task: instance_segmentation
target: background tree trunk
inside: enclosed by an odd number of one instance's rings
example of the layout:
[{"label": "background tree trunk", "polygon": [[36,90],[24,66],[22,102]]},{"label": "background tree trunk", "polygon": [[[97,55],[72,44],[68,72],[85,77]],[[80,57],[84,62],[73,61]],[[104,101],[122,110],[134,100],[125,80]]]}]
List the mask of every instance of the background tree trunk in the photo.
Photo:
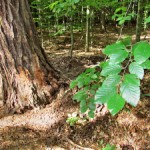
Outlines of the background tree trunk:
[{"label": "background tree trunk", "polygon": [[71,42],[71,46],[69,52],[69,56],[72,58],[74,46],[74,39],[73,26],[73,15],[71,13],[70,22],[70,32]]},{"label": "background tree trunk", "polygon": [[1,0],[0,3],[0,69],[2,77],[3,86],[3,90],[4,104],[7,106],[8,110],[12,110],[14,112],[18,112],[35,107],[49,103],[54,97],[59,88],[58,77],[55,70],[49,63],[44,52],[39,43],[32,18],[28,4],[28,0]]},{"label": "background tree trunk", "polygon": [[144,18],[144,0],[139,0],[138,3],[138,11],[137,16],[136,31],[136,42],[139,42],[140,40],[142,30],[143,26]]},{"label": "background tree trunk", "polygon": [[106,32],[106,25],[105,18],[105,14],[104,10],[101,10],[101,20],[100,21],[101,27],[100,27],[102,32]]},{"label": "background tree trunk", "polygon": [[85,47],[85,52],[89,52],[89,47],[90,33],[89,29],[90,17],[90,10],[89,6],[87,6],[86,15],[86,34]]}]

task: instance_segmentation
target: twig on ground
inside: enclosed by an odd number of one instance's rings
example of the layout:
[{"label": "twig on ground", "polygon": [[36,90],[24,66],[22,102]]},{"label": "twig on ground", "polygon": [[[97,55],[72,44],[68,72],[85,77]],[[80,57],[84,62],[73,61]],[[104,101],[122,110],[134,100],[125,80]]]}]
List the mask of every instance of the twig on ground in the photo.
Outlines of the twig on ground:
[{"label": "twig on ground", "polygon": [[69,138],[65,138],[66,141],[69,142],[69,143],[77,148],[81,149],[82,150],[94,150],[94,149],[83,147],[75,143],[71,140]]}]

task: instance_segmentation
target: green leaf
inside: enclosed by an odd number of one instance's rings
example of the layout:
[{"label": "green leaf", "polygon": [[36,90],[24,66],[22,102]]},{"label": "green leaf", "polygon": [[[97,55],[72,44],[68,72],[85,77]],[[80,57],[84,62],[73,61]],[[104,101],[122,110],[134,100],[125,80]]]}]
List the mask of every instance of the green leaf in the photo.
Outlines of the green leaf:
[{"label": "green leaf", "polygon": [[85,73],[95,72],[95,68],[89,68],[87,69],[86,69]]},{"label": "green leaf", "polygon": [[118,50],[116,54],[111,54],[110,57],[110,62],[113,63],[119,63],[124,61],[128,56],[128,52],[124,50],[120,50],[119,52]]},{"label": "green leaf", "polygon": [[145,19],[145,23],[150,23],[150,15],[149,17]]},{"label": "green leaf", "polygon": [[107,144],[105,148],[101,149],[104,150],[116,150],[116,146],[108,144]]},{"label": "green leaf", "polygon": [[[122,97],[130,104],[133,106],[136,106],[137,104],[140,99],[140,90],[139,85],[137,85],[138,83],[137,82],[139,81],[136,81],[134,76],[132,76],[134,75],[130,76],[129,75],[127,76],[131,78],[126,78],[126,76],[122,84],[121,85],[120,89]],[[133,77],[133,81],[131,80]],[[135,82],[136,84],[132,84]]]},{"label": "green leaf", "polygon": [[79,88],[82,88],[84,85],[84,80],[82,79],[83,80],[78,80],[78,83],[77,84]]},{"label": "green leaf", "polygon": [[83,90],[78,91],[73,97],[73,100],[77,100],[78,102],[84,100],[88,97],[85,91]]},{"label": "green leaf", "polygon": [[88,116],[91,118],[94,118],[94,110],[93,112],[92,110],[88,112]]},{"label": "green leaf", "polygon": [[134,58],[137,63],[140,64],[144,63],[146,60],[150,58],[150,44],[147,42],[143,41],[138,43],[134,46],[133,50]]},{"label": "green leaf", "polygon": [[107,103],[108,100],[116,93],[117,89],[115,86],[110,87],[112,86],[102,86],[96,91],[95,98],[95,103],[98,104],[103,104]]},{"label": "green leaf", "polygon": [[92,81],[90,77],[84,77],[86,78],[82,78],[82,83],[83,81],[85,86],[89,85]]},{"label": "green leaf", "polygon": [[125,21],[123,16],[119,16],[121,17],[118,17],[116,21],[120,21],[124,20]]},{"label": "green leaf", "polygon": [[126,16],[124,19],[128,21],[132,20],[131,19],[131,16],[129,15],[130,16]]},{"label": "green leaf", "polygon": [[123,19],[119,21],[119,25],[121,25],[125,23],[125,19]]},{"label": "green leaf", "polygon": [[74,3],[78,3],[80,1],[78,0],[74,0]]},{"label": "green leaf", "polygon": [[120,41],[123,45],[127,46],[131,46],[131,42],[132,38],[131,37],[127,37],[125,38]]},{"label": "green leaf", "polygon": [[118,51],[123,50],[127,49],[126,48],[123,44],[118,42],[119,43],[117,43],[110,45],[106,46],[106,47],[103,51],[103,53],[109,56],[109,55],[118,53]]},{"label": "green leaf", "polygon": [[136,76],[140,79],[143,79],[144,75],[144,70],[142,66],[141,66],[137,63],[136,62],[132,62],[129,66],[129,72],[132,74],[138,75]]},{"label": "green leaf", "polygon": [[104,80],[102,85],[105,86],[115,86],[120,82],[121,78],[121,76],[119,75],[110,75]]},{"label": "green leaf", "polygon": [[96,106],[94,102],[94,99],[92,97],[92,101],[90,101],[88,105],[89,109],[94,111],[96,108]]},{"label": "green leaf", "polygon": [[136,85],[134,86],[140,86],[140,81],[137,77],[136,75],[132,74],[126,74],[124,77],[124,83],[134,85],[132,86]]},{"label": "green leaf", "polygon": [[72,89],[77,85],[77,81],[75,80],[73,80],[70,84],[70,88]]},{"label": "green leaf", "polygon": [[93,84],[91,88],[93,90],[97,90],[99,87],[99,85],[97,84]]},{"label": "green leaf", "polygon": [[95,95],[95,90],[92,90],[91,88],[90,93],[91,95]]},{"label": "green leaf", "polygon": [[150,60],[146,60],[145,62],[140,65],[144,68],[142,69],[150,69]]},{"label": "green leaf", "polygon": [[108,64],[104,65],[101,73],[102,76],[107,76],[111,74],[117,74],[121,72],[121,66],[118,64],[112,64],[106,63]]},{"label": "green leaf", "polygon": [[97,76],[98,75],[94,74],[90,77],[93,79],[97,79]]},{"label": "green leaf", "polygon": [[107,106],[111,114],[114,115],[118,113],[124,106],[125,105],[125,101],[120,95],[116,94],[115,95],[111,97],[111,99],[107,102]]},{"label": "green leaf", "polygon": [[81,113],[85,113],[88,109],[88,106],[82,106],[84,107],[80,107],[80,109]]},{"label": "green leaf", "polygon": [[115,10],[115,13],[118,13],[120,11],[124,12],[125,10],[126,12],[127,8],[123,6],[118,8]]},{"label": "green leaf", "polygon": [[86,99],[82,99],[80,102],[80,107],[82,107],[86,106]]}]

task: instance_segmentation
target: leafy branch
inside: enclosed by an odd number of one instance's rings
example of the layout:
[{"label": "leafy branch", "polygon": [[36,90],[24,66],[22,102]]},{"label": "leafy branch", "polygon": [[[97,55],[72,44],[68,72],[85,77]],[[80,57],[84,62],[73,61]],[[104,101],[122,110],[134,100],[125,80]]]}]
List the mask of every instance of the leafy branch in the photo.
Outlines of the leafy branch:
[{"label": "leafy branch", "polygon": [[[74,95],[73,99],[80,102],[80,111],[83,113],[88,112],[89,117],[93,118],[96,107],[96,104],[102,104],[106,105],[111,114],[114,115],[118,113],[124,106],[126,102],[133,106],[137,106],[140,99],[140,80],[142,80],[144,76],[144,69],[150,69],[150,45],[148,42],[144,41],[139,42],[133,45],[131,44],[131,40],[128,38],[117,42],[111,45],[106,46],[103,52],[108,58],[107,60],[94,68],[90,68],[80,75],[70,84],[70,88],[73,88],[77,86],[80,90]],[[126,62],[126,66],[124,68],[123,66]]]}]

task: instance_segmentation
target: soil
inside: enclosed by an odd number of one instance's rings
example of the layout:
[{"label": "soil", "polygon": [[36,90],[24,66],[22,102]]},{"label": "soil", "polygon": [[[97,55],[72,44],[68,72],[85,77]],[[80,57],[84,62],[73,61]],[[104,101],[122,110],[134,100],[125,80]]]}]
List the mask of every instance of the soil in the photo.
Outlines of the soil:
[{"label": "soil", "polygon": [[[143,95],[150,93],[150,72],[146,71],[144,79],[141,85],[141,99],[137,107],[132,107],[127,104],[121,112],[114,117],[103,107],[98,111],[94,119],[87,119],[85,122],[82,115],[80,122],[77,122],[74,126],[70,126],[66,121],[69,114],[79,114],[79,104],[71,99],[74,91],[67,90],[65,96],[61,99],[54,100],[53,102],[42,109],[37,108],[37,109],[28,111],[24,114],[5,114],[5,107],[0,102],[0,150],[100,150],[108,144],[115,145],[117,150],[150,150],[150,97]],[[89,53],[84,53],[84,38],[80,32],[75,32],[75,48],[72,59],[68,55],[70,39],[67,33],[56,38],[50,38],[49,40],[45,40],[44,46],[50,61],[60,73],[62,78],[62,81],[69,84],[70,82],[87,68],[92,66],[105,59],[101,51],[105,46],[114,42],[117,40],[118,35],[115,28],[109,27],[106,33],[100,33],[96,27],[94,34],[93,45]],[[134,41],[135,36],[133,31],[129,33],[128,28],[125,28],[122,36],[131,35]],[[148,41],[150,37],[150,32],[147,32],[147,37]]]}]

